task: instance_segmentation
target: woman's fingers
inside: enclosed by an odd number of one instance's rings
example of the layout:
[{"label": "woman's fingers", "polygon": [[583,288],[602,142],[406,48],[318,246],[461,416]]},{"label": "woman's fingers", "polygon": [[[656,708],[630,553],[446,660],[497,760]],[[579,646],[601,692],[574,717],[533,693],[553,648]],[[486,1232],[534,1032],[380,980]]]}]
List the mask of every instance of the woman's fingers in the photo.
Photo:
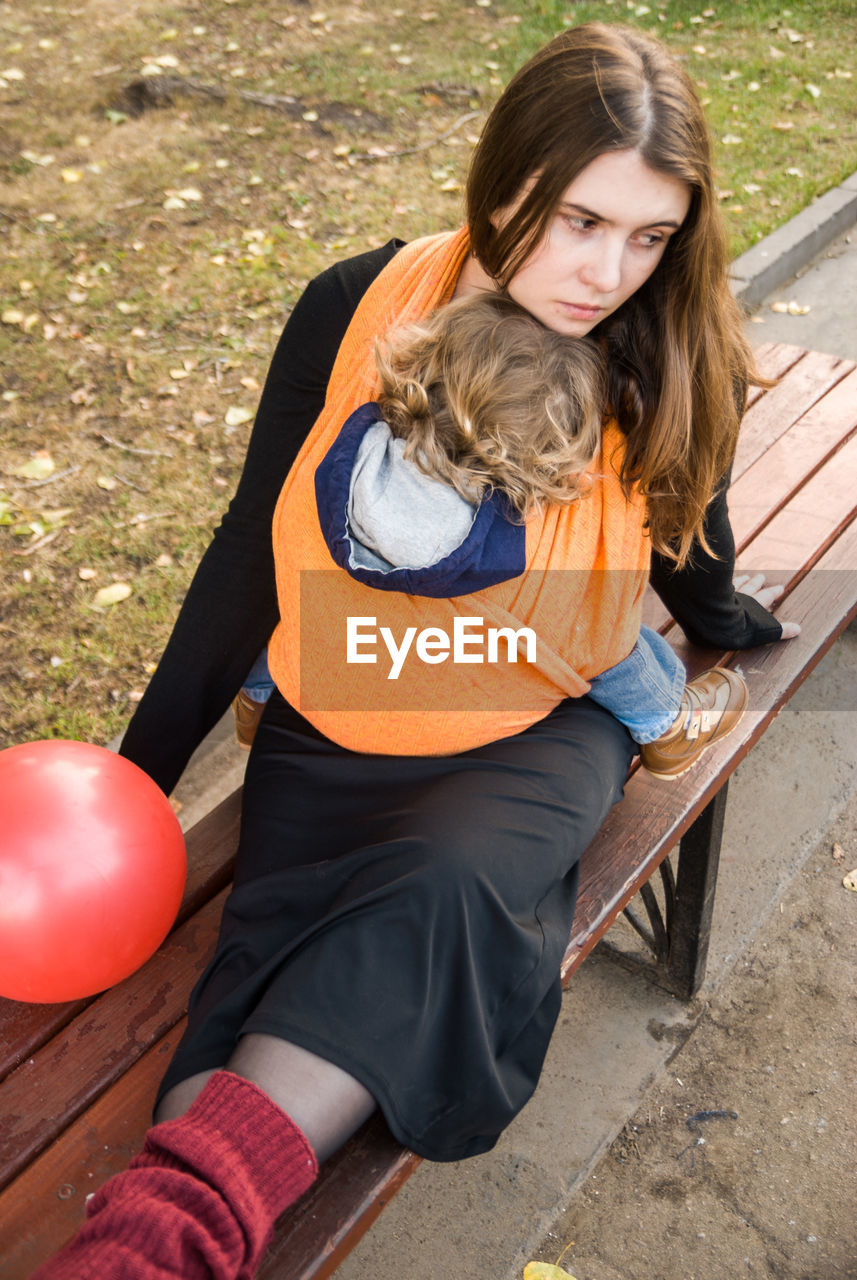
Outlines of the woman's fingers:
[{"label": "woman's fingers", "polygon": [[[765,585],[765,578],[763,573],[749,574],[745,573],[737,575],[734,581],[734,588],[755,599],[764,607],[770,609],[783,594],[783,586],[779,584]],[[781,622],[782,630],[781,639],[785,640],[794,638],[800,634],[800,624],[793,622]]]},{"label": "woman's fingers", "polygon": [[765,586],[765,577],[763,573],[750,574],[744,573],[737,576],[734,580],[735,589],[753,597],[766,606],[776,600],[782,593],[782,585],[773,585]]},{"label": "woman's fingers", "polygon": [[759,573],[752,575],[745,573],[740,573],[734,580],[733,584],[736,590],[739,590],[747,594],[753,595],[756,589],[764,583],[764,574]]}]

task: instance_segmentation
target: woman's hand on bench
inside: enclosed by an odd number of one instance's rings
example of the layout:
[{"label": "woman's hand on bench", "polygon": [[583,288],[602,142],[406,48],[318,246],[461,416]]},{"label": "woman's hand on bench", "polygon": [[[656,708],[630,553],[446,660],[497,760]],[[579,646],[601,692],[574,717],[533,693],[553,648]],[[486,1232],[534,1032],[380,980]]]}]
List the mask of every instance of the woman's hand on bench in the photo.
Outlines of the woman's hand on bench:
[{"label": "woman's hand on bench", "polygon": [[[753,598],[764,607],[770,610],[773,606],[783,595],[783,586],[779,584],[765,585],[765,576],[761,573],[739,575],[734,581],[734,588]],[[785,640],[794,638],[800,634],[800,624],[788,621],[781,621],[782,633],[780,639]]]}]

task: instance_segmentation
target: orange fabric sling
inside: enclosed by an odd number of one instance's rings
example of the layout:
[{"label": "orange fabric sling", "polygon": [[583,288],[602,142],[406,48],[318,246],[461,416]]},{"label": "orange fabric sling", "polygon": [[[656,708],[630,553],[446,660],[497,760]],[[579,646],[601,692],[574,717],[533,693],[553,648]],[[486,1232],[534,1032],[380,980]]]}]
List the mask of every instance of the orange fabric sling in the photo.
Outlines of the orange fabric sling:
[{"label": "orange fabric sling", "polygon": [[[517,732],[546,716],[563,698],[587,693],[587,680],[628,656],[638,636],[651,547],[644,530],[645,502],[637,493],[625,498],[617,474],[624,442],[612,423],[604,429],[600,456],[591,467],[592,489],[581,500],[532,515],[526,523],[526,572],[508,581],[453,599],[433,599],[366,587],[332,562],[319,525],[313,474],[350,413],[376,393],[374,344],[394,323],[418,318],[450,300],[470,246],[466,230],[427,237],[404,247],[380,273],[359,304],[343,340],[330,379],[325,406],[286,479],[274,514],[273,533],[280,620],[268,648],[271,673],[282,695],[324,734],[346,748],[371,754],[453,754]],[[500,635],[492,661],[489,630],[531,628],[537,636],[535,660],[527,661],[522,639],[513,663],[506,640]],[[442,659],[444,634],[452,639],[456,627],[466,626],[471,641],[458,652],[465,660]],[[412,627],[410,647],[395,679],[381,627],[399,647]],[[349,617],[362,632],[361,661],[348,661],[346,638]]]}]

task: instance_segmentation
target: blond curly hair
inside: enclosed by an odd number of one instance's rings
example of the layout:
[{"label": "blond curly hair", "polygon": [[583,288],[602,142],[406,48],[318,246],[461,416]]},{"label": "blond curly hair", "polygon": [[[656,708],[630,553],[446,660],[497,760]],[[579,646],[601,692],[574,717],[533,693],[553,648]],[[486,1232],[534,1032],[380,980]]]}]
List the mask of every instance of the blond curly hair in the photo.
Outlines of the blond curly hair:
[{"label": "blond curly hair", "polygon": [[544,326],[505,294],[488,291],[445,305],[421,320],[396,327],[375,350],[381,389],[376,398],[393,435],[406,441],[405,455],[429,475],[449,483],[469,501],[477,501],[498,489],[522,520],[545,504],[573,502],[591,485],[584,473],[598,451],[602,432],[606,377],[603,354],[593,341],[562,336]]}]

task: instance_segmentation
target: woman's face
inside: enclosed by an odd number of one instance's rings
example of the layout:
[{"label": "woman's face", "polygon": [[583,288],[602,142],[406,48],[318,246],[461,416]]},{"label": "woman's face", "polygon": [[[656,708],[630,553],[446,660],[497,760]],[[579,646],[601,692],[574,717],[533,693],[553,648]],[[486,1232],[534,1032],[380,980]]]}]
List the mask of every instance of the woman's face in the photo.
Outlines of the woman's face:
[{"label": "woman's face", "polygon": [[[683,224],[692,198],[689,187],[682,181],[651,169],[634,150],[603,153],[582,170],[564,192],[544,238],[508,284],[508,293],[546,326],[566,336],[583,337],[625,302],[648,279],[660,261],[671,235]],[[493,220],[501,226],[512,210],[502,209]]]}]

